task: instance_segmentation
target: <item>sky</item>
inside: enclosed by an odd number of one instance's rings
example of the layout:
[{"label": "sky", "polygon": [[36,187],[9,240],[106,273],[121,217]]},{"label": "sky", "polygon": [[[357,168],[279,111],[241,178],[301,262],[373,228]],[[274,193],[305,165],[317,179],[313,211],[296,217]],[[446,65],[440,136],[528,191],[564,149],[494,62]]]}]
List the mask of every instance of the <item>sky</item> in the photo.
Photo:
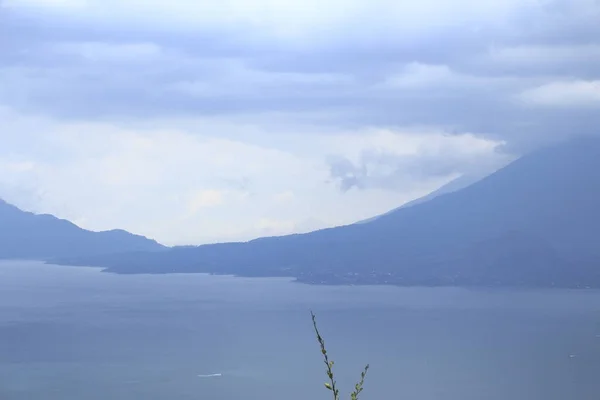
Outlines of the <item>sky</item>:
[{"label": "sky", "polygon": [[120,228],[154,238],[167,245],[211,243],[301,232],[350,223],[377,215],[429,192],[459,176],[488,174],[528,151],[579,134],[596,134],[600,123],[600,0],[321,0],[0,0],[0,197],[28,211],[51,213],[93,231]]}]

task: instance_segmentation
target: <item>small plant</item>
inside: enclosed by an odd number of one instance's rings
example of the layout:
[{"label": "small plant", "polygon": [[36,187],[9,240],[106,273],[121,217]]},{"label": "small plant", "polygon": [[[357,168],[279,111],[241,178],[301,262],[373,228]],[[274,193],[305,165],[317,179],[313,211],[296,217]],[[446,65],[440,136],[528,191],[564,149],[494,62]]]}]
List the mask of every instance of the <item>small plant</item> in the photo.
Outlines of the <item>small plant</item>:
[{"label": "small plant", "polygon": [[[326,371],[329,381],[325,383],[325,387],[332,392],[334,400],[339,400],[339,390],[336,385],[335,377],[333,371],[334,361],[330,359],[325,346],[325,342],[318,329],[315,314],[311,311],[313,326],[319,343],[326,367]],[[354,390],[351,394],[351,400],[358,400],[359,395],[363,390],[364,382],[370,366],[367,364],[361,374],[361,377]]]}]

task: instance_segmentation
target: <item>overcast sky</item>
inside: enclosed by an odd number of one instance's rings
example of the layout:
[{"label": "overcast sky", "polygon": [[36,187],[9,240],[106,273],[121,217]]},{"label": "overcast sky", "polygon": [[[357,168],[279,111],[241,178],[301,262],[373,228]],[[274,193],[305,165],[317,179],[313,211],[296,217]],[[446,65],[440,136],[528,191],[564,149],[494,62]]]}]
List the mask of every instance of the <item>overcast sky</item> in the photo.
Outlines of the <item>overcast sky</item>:
[{"label": "overcast sky", "polygon": [[576,134],[595,133],[600,125],[600,2],[596,0],[131,0],[0,0],[0,197],[27,210],[51,213],[93,230],[123,228],[171,244],[195,244],[305,231],[365,219],[425,194],[460,175],[491,171],[532,148]]}]

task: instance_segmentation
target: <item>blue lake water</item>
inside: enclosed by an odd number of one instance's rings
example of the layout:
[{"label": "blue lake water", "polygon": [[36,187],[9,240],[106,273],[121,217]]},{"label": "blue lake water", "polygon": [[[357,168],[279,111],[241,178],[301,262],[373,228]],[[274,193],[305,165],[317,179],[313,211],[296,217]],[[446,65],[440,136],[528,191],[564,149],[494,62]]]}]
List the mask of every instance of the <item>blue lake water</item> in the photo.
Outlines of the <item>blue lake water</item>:
[{"label": "blue lake water", "polygon": [[329,399],[319,349],[313,334],[309,310],[315,310],[338,374],[338,381],[345,399],[365,363],[372,364],[362,399],[529,400],[599,399],[600,395],[600,292],[563,290],[481,290],[450,288],[340,287],[300,285],[285,279],[256,279],[201,275],[122,276],[103,273],[96,269],[51,266],[33,262],[0,262],[0,400],[179,400],[197,399],[206,400],[282,400]]}]

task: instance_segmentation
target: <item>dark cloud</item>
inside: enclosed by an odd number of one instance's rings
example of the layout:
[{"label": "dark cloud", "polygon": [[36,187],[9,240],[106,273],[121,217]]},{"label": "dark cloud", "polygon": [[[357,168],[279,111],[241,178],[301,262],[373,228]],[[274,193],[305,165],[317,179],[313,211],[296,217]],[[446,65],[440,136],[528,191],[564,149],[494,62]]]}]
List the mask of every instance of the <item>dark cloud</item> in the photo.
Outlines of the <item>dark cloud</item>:
[{"label": "dark cloud", "polygon": [[[149,25],[95,22],[51,14],[0,9],[0,78],[4,85],[0,103],[25,112],[42,113],[69,119],[172,117],[221,116],[280,113],[288,115],[290,123],[309,114],[319,114],[318,125],[340,128],[393,127],[416,125],[436,125],[453,132],[470,132],[508,141],[511,149],[518,152],[546,141],[580,133],[593,133],[600,122],[598,109],[548,108],[526,105],[519,101],[519,94],[548,82],[559,80],[600,78],[600,39],[600,4],[590,0],[553,0],[517,10],[504,21],[496,23],[439,25],[411,35],[388,24],[376,30],[379,15],[367,15],[362,22],[331,33],[320,41],[288,42],[255,32],[247,28],[216,27],[171,31]],[[345,175],[337,169],[350,171],[352,176],[344,186],[358,186],[364,171],[361,165],[355,171],[343,164],[331,169],[334,176]],[[412,76],[405,68],[412,63],[441,67],[441,77],[433,70]],[[156,53],[135,55],[136,45],[156,46]],[[402,85],[390,84],[390,78],[400,75]]]},{"label": "dark cloud", "polygon": [[482,171],[492,172],[507,163],[513,157],[506,152],[493,154],[489,152],[473,153],[466,154],[455,149],[442,148],[432,152],[423,151],[412,155],[405,155],[379,150],[368,150],[363,152],[356,163],[344,157],[331,157],[328,162],[332,179],[338,183],[340,190],[345,191],[355,188],[360,190],[367,189],[389,189],[401,191],[412,182],[425,181],[431,179],[444,179],[459,175],[481,175]]}]

